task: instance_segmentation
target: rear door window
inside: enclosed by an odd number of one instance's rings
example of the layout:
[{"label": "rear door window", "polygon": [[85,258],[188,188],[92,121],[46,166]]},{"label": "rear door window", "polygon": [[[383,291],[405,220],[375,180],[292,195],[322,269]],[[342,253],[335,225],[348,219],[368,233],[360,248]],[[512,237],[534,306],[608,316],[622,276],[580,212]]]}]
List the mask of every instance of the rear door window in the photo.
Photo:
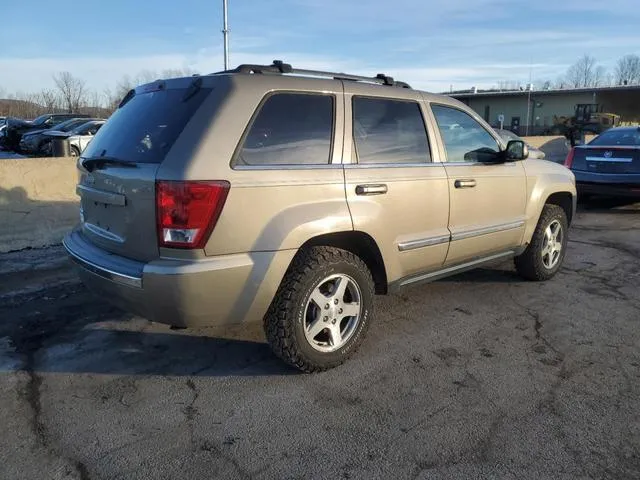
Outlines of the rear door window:
[{"label": "rear door window", "polygon": [[161,163],[189,120],[211,91],[211,88],[201,88],[195,93],[182,89],[167,89],[136,94],[121,107],[115,111],[106,123],[100,129],[83,154],[83,157],[108,156],[117,158],[122,161],[141,163]]},{"label": "rear door window", "polygon": [[334,126],[334,97],[329,95],[298,93],[276,93],[268,97],[263,103],[253,121],[236,156],[235,166],[304,165],[316,165],[329,164]]},{"label": "rear door window", "polygon": [[431,162],[429,143],[422,114],[418,102],[378,98],[354,97],[352,102],[353,112],[353,134],[359,164],[411,164]]}]

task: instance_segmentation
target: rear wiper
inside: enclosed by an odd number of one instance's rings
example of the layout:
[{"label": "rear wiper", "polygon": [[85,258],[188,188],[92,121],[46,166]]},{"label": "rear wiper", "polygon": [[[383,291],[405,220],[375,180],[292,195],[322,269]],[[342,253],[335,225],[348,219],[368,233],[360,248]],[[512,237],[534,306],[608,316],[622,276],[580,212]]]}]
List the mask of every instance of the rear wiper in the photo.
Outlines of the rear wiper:
[{"label": "rear wiper", "polygon": [[114,157],[104,156],[100,156],[98,157],[94,157],[82,159],[80,163],[88,172],[90,172],[96,169],[100,169],[107,165],[111,165],[124,167],[131,168],[137,168],[136,164],[132,162],[122,160]]}]

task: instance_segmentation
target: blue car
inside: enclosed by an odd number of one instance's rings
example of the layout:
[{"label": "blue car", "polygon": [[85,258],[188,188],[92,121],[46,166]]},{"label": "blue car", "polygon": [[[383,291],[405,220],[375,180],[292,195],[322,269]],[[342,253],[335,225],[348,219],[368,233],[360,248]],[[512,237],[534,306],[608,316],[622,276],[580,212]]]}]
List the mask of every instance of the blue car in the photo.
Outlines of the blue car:
[{"label": "blue car", "polygon": [[567,155],[564,165],[574,173],[579,197],[585,199],[592,195],[601,195],[617,197],[633,197],[640,198],[640,127],[620,127],[612,128],[602,133],[587,144],[573,147]]}]

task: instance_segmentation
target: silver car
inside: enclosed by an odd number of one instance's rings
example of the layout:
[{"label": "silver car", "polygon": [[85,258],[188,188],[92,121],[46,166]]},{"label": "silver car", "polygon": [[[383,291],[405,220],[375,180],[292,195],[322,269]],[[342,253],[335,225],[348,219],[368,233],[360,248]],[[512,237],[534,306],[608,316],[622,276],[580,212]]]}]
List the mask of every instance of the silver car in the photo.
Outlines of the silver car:
[{"label": "silver car", "polygon": [[89,121],[67,132],[53,131],[47,134],[49,141],[42,148],[45,153],[50,153],[51,149],[51,140],[55,138],[66,137],[69,141],[72,156],[80,156],[94,136],[98,131],[106,122],[105,120],[95,120]]},{"label": "silver car", "polygon": [[[503,129],[494,129],[506,143],[512,140],[518,140],[523,141],[523,139],[511,131]],[[527,143],[529,151],[529,158],[534,159],[545,159],[545,153],[541,150]]]}]

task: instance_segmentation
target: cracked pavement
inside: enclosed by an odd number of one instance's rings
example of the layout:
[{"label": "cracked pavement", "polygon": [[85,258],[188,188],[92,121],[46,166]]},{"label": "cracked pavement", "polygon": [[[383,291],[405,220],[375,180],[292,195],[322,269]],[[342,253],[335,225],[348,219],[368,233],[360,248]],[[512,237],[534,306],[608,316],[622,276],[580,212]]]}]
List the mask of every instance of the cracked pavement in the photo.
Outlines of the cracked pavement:
[{"label": "cracked pavement", "polygon": [[0,265],[0,478],[23,479],[318,478],[517,479],[640,479],[640,206],[618,206],[604,202],[581,209],[571,234],[566,264],[556,278],[543,284],[520,281],[509,262],[377,299],[378,314],[363,348],[344,366],[322,374],[302,375],[284,366],[268,352],[260,325],[229,329],[173,330],[121,312],[91,295],[76,281],[59,248],[9,254]]}]

